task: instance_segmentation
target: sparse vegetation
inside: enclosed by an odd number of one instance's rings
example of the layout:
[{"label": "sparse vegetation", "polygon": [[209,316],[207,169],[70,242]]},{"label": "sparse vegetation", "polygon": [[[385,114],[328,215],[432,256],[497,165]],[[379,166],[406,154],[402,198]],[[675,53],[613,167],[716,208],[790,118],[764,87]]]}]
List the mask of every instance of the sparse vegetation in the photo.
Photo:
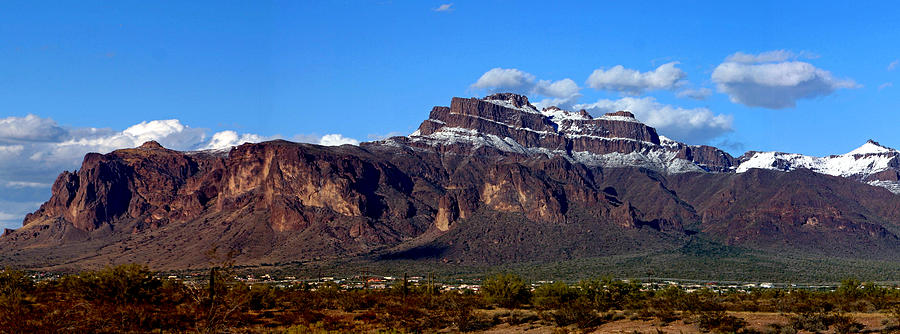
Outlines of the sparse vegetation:
[{"label": "sparse vegetation", "polygon": [[[441,290],[433,284],[411,284],[405,280],[383,289],[350,289],[331,283],[279,286],[263,284],[248,285],[234,279],[235,275],[228,267],[210,270],[205,280],[185,282],[160,278],[147,268],[139,265],[123,265],[35,283],[24,271],[0,270],[0,333],[43,332],[154,332],[171,333],[194,332],[368,332],[384,330],[403,332],[466,332],[484,330],[500,326],[556,327],[566,331],[601,329],[607,324],[645,322],[657,328],[678,324],[690,330],[719,333],[795,333],[799,331],[849,333],[864,331],[890,331],[900,329],[900,290],[848,279],[833,291],[766,289],[726,292],[703,289],[690,292],[673,285],[649,288],[634,281],[623,281],[608,276],[584,280],[574,284],[556,282],[535,286],[515,274],[499,274],[484,279],[481,293]],[[754,328],[746,318],[754,314],[767,314],[782,320]],[[881,315],[879,325],[864,325],[859,314]]]},{"label": "sparse vegetation", "polygon": [[520,306],[529,302],[531,293],[528,287],[520,276],[513,274],[499,274],[489,278],[484,281],[483,289],[488,300],[503,307],[510,308],[515,308]]}]

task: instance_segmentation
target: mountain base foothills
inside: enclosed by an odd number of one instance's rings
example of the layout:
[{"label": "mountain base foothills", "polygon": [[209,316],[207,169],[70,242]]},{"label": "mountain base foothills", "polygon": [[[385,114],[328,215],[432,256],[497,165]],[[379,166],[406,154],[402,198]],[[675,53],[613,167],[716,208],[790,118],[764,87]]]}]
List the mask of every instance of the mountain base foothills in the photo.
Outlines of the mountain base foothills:
[{"label": "mountain base foothills", "polygon": [[140,265],[122,265],[62,276],[43,273],[28,273],[9,269],[0,271],[0,326],[3,332],[148,332],[171,333],[195,332],[296,333],[354,332],[373,333],[387,332],[592,333],[672,333],[713,332],[717,333],[886,332],[900,331],[900,288],[848,278],[835,285],[677,281],[661,278],[621,280],[608,275],[572,281],[530,280],[512,272],[453,278],[436,274],[389,276],[362,274],[349,277],[330,276],[309,278],[250,273],[224,263],[203,273],[158,273]]},{"label": "mountain base foothills", "polygon": [[665,138],[625,110],[598,116],[551,107],[539,110],[520,94],[500,93],[481,98],[453,98],[449,107],[436,106],[413,134],[354,145],[328,147],[280,140],[239,145],[227,150],[175,151],[151,140],[138,147],[85,155],[80,169],[58,175],[48,201],[24,219],[23,226],[0,236],[0,304],[0,333],[45,332],[234,332],[267,333],[345,332],[652,333],[719,332],[723,333],[884,332],[900,331],[900,196],[894,192],[900,185],[900,152],[870,141],[848,154],[817,158],[777,152],[751,152],[736,158],[716,147],[689,145]]}]

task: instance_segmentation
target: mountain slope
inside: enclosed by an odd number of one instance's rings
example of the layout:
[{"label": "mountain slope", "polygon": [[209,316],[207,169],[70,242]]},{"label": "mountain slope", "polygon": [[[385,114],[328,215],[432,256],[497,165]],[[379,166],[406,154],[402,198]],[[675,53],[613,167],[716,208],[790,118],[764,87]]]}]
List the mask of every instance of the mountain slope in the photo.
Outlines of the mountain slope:
[{"label": "mountain slope", "polygon": [[[737,159],[714,147],[687,145],[666,139],[625,111],[598,116],[549,108],[539,111],[522,95],[497,94],[481,99],[453,98],[450,107],[436,107],[413,135],[350,146],[328,147],[279,141],[240,145],[228,151],[176,152],[150,142],[137,148],[86,156],[81,170],[62,173],[54,184],[51,199],[26,218],[22,229],[8,230],[0,240],[1,264],[38,268],[95,267],[111,263],[142,262],[159,269],[200,268],[209,265],[209,250],[231,251],[237,264],[249,265],[359,258],[373,261],[420,260],[470,266],[561,261],[673,251],[692,245],[723,245],[763,251],[838,258],[891,260],[900,254],[897,237],[900,232],[900,197],[867,183],[879,166],[843,178],[761,161],[762,155],[749,154]],[[894,154],[866,147],[849,155],[856,161]],[[748,169],[748,163],[786,170]]]}]

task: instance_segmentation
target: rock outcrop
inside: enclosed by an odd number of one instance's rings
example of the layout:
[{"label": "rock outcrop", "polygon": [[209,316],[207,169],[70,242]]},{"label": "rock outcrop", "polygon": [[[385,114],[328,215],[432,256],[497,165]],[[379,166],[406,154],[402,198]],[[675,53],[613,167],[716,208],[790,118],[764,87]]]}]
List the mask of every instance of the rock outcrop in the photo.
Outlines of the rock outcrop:
[{"label": "rock outcrop", "polygon": [[534,155],[562,156],[574,162],[592,166],[647,167],[666,172],[711,171],[730,171],[734,166],[734,159],[727,153],[710,146],[691,146],[660,138],[655,129],[638,121],[631,112],[623,111],[609,113],[595,118],[584,111],[572,112],[555,107],[549,107],[539,111],[524,96],[502,93],[480,99],[453,98],[450,107],[434,107],[429,116],[412,136],[392,138],[383,143],[414,147],[446,153],[465,154],[479,150],[498,151]]},{"label": "rock outcrop", "polygon": [[[900,255],[900,203],[894,194],[850,178],[839,178],[802,170],[787,172],[741,169],[742,163],[759,160],[758,152],[736,159],[715,147],[687,145],[665,138],[625,110],[598,116],[551,107],[538,111],[524,96],[503,93],[481,99],[453,98],[449,107],[435,107],[414,134],[351,146],[329,147],[280,141],[246,144],[224,151],[179,152],[167,149],[154,142],[105,154],[88,153],[79,171],[62,173],[53,185],[51,198],[24,220],[24,227],[0,237],[0,262],[50,269],[65,264],[100,266],[113,262],[146,262],[158,268],[188,268],[208,265],[207,250],[230,249],[239,264],[279,263],[363,256],[382,258],[428,257],[463,263],[504,263],[512,261],[549,261],[640,252],[649,248],[674,247],[698,236],[733,245],[763,249],[791,249],[845,256],[870,256],[873,250],[884,256]],[[870,147],[850,155],[853,160],[893,158],[893,167],[854,178],[897,181],[896,152]],[[771,167],[791,171],[796,162],[777,158]],[[428,254],[410,251],[429,248]]]}]

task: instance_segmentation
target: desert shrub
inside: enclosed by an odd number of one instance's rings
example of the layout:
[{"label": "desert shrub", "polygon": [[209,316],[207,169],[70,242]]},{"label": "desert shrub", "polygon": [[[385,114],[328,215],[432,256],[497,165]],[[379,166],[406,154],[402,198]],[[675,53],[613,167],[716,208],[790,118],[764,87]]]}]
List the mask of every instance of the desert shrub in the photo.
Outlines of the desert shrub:
[{"label": "desert shrub", "polygon": [[593,307],[600,311],[606,311],[612,309],[625,309],[628,303],[640,298],[640,284],[636,282],[626,282],[608,277],[589,279],[581,281],[578,286],[583,294],[591,301]]},{"label": "desert shrub", "polygon": [[686,293],[683,295],[678,303],[679,308],[691,313],[698,314],[702,312],[721,311],[725,311],[726,309],[725,305],[720,302],[718,293],[708,289],[702,289],[690,293]]},{"label": "desert shrub", "polygon": [[4,328],[14,331],[27,331],[27,326],[23,327],[33,311],[34,305],[27,297],[34,289],[34,285],[30,278],[23,272],[14,270],[7,269],[0,272],[0,328]]},{"label": "desert shrub", "polygon": [[452,325],[456,326],[460,331],[465,332],[484,329],[482,325],[476,320],[478,320],[473,314],[476,304],[473,299],[468,297],[457,294],[447,294],[441,297],[442,311]]},{"label": "desert shrub", "polygon": [[835,332],[840,334],[851,333],[855,333],[860,331],[865,328],[863,325],[857,322],[850,316],[842,313],[837,314],[833,314],[829,320]]},{"label": "desert shrub", "polygon": [[358,290],[354,291],[341,291],[333,296],[332,308],[341,310],[347,312],[351,312],[357,310],[371,308],[377,301],[378,297],[371,292],[367,291],[361,291]]},{"label": "desert shrub", "polygon": [[539,286],[533,293],[532,299],[534,306],[540,309],[557,309],[579,297],[579,291],[576,289],[563,282],[554,282],[556,283],[547,284]]},{"label": "desert shrub", "polygon": [[827,330],[831,322],[831,318],[829,314],[825,312],[805,312],[791,317],[790,324],[794,329],[811,331],[815,332]]},{"label": "desert shrub", "polygon": [[877,285],[873,282],[867,282],[862,284],[862,293],[868,304],[872,305],[873,309],[884,309],[889,307],[891,289],[883,287]]},{"label": "desert shrub", "polygon": [[888,309],[889,313],[899,328],[900,326],[900,302],[894,304]]},{"label": "desert shrub", "polygon": [[583,297],[564,304],[559,308],[555,310],[546,312],[545,318],[549,318],[556,326],[563,327],[568,326],[573,324],[580,328],[585,328],[597,326],[602,324],[604,320],[593,308],[590,301],[587,298]]},{"label": "desert shrub", "polygon": [[278,296],[282,294],[279,289],[263,284],[251,286],[247,307],[252,310],[257,310],[270,309],[278,306],[279,300]]},{"label": "desert shrub", "polygon": [[396,304],[387,306],[385,312],[386,316],[384,320],[386,325],[390,328],[401,329],[410,332],[421,332],[429,327],[429,323],[430,317],[426,310],[403,303]]},{"label": "desert shrub", "polygon": [[667,298],[658,296],[655,296],[647,300],[644,307],[637,309],[637,313],[642,319],[654,318],[658,319],[663,324],[678,320],[680,318],[677,311],[677,299],[673,299],[671,300]]},{"label": "desert shrub", "polygon": [[522,278],[514,274],[499,274],[485,279],[482,289],[489,301],[497,304],[503,307],[510,308],[516,308],[529,302],[531,295],[530,290]]},{"label": "desert shrub", "polygon": [[776,303],[776,309],[781,312],[788,313],[810,314],[820,312],[831,312],[834,308],[834,304],[828,301],[825,295],[821,293],[803,290],[794,290],[780,298]]},{"label": "desert shrub", "polygon": [[861,289],[862,283],[858,279],[852,278],[847,278],[842,281],[836,292],[837,296],[844,298],[845,301],[849,301],[857,299],[863,296],[864,292],[862,288]]},{"label": "desert shrub", "polygon": [[206,286],[193,286],[192,297],[196,304],[195,312],[198,319],[197,326],[199,331],[208,333],[219,332],[241,323],[246,311],[250,296],[250,289],[244,283],[234,281],[234,267],[227,266],[223,268],[211,267]]},{"label": "desert shrub", "polygon": [[409,283],[406,277],[401,280],[397,280],[392,283],[389,287],[389,292],[400,295],[406,296],[412,291],[412,287]]},{"label": "desert shrub", "polygon": [[724,311],[720,310],[718,311],[703,311],[698,314],[697,324],[700,329],[707,332],[728,333],[736,333],[748,325],[744,319],[729,315]]},{"label": "desert shrub", "polygon": [[87,325],[95,331],[104,332],[138,331],[149,328],[159,328],[163,325],[159,319],[167,319],[158,315],[165,312],[165,305],[160,305],[162,281],[153,277],[153,273],[145,266],[134,264],[128,264],[112,267],[107,267],[101,270],[84,272],[78,275],[67,276],[61,279],[57,287],[69,295],[68,303],[74,303],[85,302],[91,304],[82,311],[85,318],[82,323]]},{"label": "desert shrub", "polygon": [[156,290],[163,284],[160,280],[153,277],[153,273],[145,266],[137,264],[126,264],[113,267],[107,267],[98,271],[88,271],[76,276],[68,276],[63,281],[63,285],[71,291],[78,293],[86,300],[94,300],[121,305],[132,303],[147,302],[157,295]]},{"label": "desert shrub", "polygon": [[25,273],[21,271],[9,269],[0,271],[0,296],[21,296],[32,291],[34,288],[34,284],[30,278]]},{"label": "desert shrub", "polygon": [[790,325],[784,325],[776,323],[771,323],[766,326],[764,333],[775,334],[796,334],[797,330]]}]

